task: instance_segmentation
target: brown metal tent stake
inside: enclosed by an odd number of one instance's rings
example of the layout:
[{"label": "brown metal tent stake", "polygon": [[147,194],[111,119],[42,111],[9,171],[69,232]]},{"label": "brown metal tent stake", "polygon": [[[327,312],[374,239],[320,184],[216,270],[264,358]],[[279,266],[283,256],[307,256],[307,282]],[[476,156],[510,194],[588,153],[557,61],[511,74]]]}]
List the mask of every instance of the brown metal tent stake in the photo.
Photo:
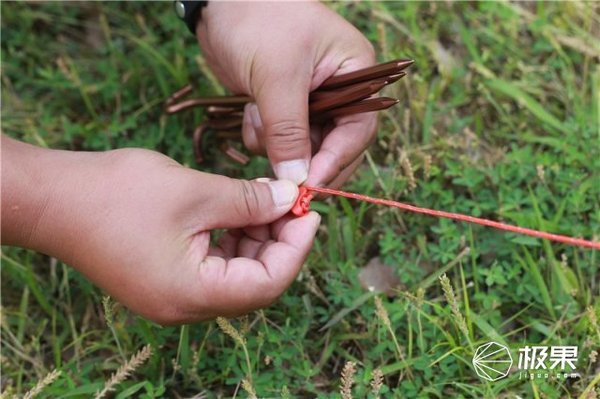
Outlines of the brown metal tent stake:
[{"label": "brown metal tent stake", "polygon": [[[400,101],[393,98],[372,96],[384,87],[397,81],[407,74],[403,70],[413,64],[414,60],[395,60],[330,78],[326,80],[314,91],[309,96],[309,120],[320,122],[353,114],[383,110],[396,104]],[[254,101],[251,97],[239,95],[234,96],[206,97],[183,99],[192,92],[192,86],[188,85],[169,96],[165,103],[165,111],[169,114],[173,114],[195,107],[206,107],[208,118],[194,130],[193,141],[195,156],[198,163],[203,162],[202,141],[205,130],[213,130],[217,132],[217,137],[226,140],[221,148],[223,152],[236,161],[245,164],[249,161],[248,157],[233,147],[230,140],[241,140],[241,130],[243,119],[243,110],[246,103]]]}]

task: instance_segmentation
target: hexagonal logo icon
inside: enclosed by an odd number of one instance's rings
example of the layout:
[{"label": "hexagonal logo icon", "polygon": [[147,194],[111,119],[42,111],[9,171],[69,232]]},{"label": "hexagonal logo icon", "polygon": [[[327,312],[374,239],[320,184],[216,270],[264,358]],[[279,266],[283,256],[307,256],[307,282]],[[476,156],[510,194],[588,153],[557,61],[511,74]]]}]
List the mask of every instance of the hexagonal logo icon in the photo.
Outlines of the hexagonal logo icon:
[{"label": "hexagonal logo icon", "polygon": [[513,360],[509,350],[506,346],[500,344],[492,341],[482,345],[477,348],[472,360],[472,363],[478,376],[489,381],[496,381],[507,376],[513,363]]}]

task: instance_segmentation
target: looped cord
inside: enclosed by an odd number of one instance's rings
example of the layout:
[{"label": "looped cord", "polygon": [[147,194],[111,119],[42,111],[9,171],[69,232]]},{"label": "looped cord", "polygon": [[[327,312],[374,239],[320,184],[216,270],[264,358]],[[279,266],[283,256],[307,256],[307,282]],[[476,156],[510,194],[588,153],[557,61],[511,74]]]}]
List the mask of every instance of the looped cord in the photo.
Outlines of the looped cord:
[{"label": "looped cord", "polygon": [[300,217],[306,215],[310,210],[310,202],[314,196],[308,187],[303,187],[299,187],[299,194],[291,210],[293,214]]},{"label": "looped cord", "polygon": [[401,209],[406,211],[423,214],[482,225],[497,229],[562,243],[570,245],[595,249],[600,250],[600,242],[581,239],[516,226],[481,218],[460,214],[423,208],[395,201],[371,197],[364,195],[326,188],[303,186],[299,188],[299,195],[291,211],[295,216],[304,216],[310,211],[310,202],[314,196],[314,193],[320,193],[340,196],[348,198]]}]

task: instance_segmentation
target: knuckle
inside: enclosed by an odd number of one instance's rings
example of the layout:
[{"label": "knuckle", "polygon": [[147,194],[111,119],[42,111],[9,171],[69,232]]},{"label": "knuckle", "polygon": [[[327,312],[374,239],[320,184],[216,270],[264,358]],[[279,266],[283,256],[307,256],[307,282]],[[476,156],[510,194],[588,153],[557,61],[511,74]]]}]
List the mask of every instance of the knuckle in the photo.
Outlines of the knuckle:
[{"label": "knuckle", "polygon": [[258,194],[256,190],[256,186],[250,182],[246,180],[239,180],[239,187],[237,191],[238,198],[235,202],[236,211],[238,216],[243,219],[248,219],[252,217],[258,210],[260,205],[259,198]]},{"label": "knuckle", "polygon": [[354,41],[357,45],[356,44],[353,48],[358,52],[358,58],[371,65],[374,65],[376,62],[376,52],[374,47],[371,41],[365,37],[362,33],[358,32],[356,36],[354,36]]},{"label": "knuckle", "polygon": [[107,166],[106,172],[111,172],[122,177],[122,171],[148,171],[167,166],[179,165],[177,162],[163,154],[150,150],[138,148],[125,148],[112,150],[105,152],[100,155]]},{"label": "knuckle", "polygon": [[366,45],[365,46],[365,53],[372,63],[375,63],[376,59],[376,53],[375,49],[373,45],[369,40],[365,38]]},{"label": "knuckle", "polygon": [[279,121],[272,124],[267,131],[267,137],[269,148],[276,150],[286,150],[305,144],[308,139],[308,132],[305,126],[300,121],[287,119]]}]

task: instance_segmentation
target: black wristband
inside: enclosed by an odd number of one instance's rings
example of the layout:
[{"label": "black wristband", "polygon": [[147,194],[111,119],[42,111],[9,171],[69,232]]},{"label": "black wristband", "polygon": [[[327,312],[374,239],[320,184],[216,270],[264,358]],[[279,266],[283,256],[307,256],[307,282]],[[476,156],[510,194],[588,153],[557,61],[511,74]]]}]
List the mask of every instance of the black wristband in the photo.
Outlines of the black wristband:
[{"label": "black wristband", "polygon": [[190,1],[176,0],[174,4],[175,11],[177,15],[187,26],[191,33],[195,35],[196,31],[196,25],[198,21],[201,10],[204,7],[208,5],[208,1]]}]

